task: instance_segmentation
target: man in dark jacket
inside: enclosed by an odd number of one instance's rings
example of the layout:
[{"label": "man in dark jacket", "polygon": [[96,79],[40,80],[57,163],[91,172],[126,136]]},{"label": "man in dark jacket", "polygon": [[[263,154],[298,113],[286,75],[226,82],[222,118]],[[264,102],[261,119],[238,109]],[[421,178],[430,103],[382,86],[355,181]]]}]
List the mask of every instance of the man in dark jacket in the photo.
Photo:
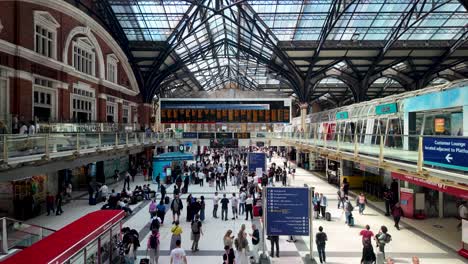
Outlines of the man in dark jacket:
[{"label": "man in dark jacket", "polygon": [[326,245],[327,237],[326,233],[323,232],[323,227],[321,226],[319,227],[319,231],[320,232],[316,233],[316,242],[319,256],[320,260],[320,263],[322,263],[326,262],[325,245]]},{"label": "man in dark jacket", "polygon": [[177,221],[176,220],[175,217],[177,214],[177,220],[180,221],[180,213],[183,208],[183,205],[181,200],[178,195],[176,195],[171,204],[171,206],[170,206],[173,213],[173,222]]}]

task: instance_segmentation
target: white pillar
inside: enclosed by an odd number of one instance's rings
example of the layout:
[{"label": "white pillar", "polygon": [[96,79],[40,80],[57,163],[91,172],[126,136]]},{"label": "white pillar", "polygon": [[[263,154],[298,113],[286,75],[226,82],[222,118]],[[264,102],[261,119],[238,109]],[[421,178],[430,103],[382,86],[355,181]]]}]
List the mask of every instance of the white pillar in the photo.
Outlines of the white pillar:
[{"label": "white pillar", "polygon": [[437,217],[442,218],[443,218],[444,214],[444,193],[440,191],[437,193],[439,194],[438,197],[439,199],[438,204],[438,208],[439,210],[438,209],[439,216]]}]

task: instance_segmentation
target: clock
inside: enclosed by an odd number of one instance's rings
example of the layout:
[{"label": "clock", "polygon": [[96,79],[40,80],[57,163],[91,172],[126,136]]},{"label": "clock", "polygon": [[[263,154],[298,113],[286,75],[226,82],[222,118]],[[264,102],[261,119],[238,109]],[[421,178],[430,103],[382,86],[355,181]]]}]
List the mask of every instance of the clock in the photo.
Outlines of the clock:
[{"label": "clock", "polygon": [[179,145],[179,150],[180,152],[184,152],[185,150],[185,146],[182,144]]}]

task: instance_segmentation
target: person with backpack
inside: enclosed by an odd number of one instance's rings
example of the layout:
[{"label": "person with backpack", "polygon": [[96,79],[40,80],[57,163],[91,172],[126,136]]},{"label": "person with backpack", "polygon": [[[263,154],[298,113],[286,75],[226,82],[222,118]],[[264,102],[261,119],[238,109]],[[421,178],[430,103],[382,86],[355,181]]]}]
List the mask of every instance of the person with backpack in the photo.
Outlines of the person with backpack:
[{"label": "person with backpack", "polygon": [[149,253],[150,260],[149,264],[158,264],[159,257],[160,253],[160,234],[157,230],[153,230],[152,233],[148,239],[147,246],[147,253]]},{"label": "person with backpack", "polygon": [[354,208],[349,200],[347,196],[345,196],[344,210],[345,214],[345,223],[349,225],[349,226],[353,226],[354,224],[354,220],[352,214],[352,212]]},{"label": "person with backpack", "polygon": [[323,232],[323,227],[321,226],[320,225],[318,229],[319,231],[320,232],[316,233],[316,243],[320,261],[320,263],[326,263],[325,244],[326,246],[327,236],[325,232]]},{"label": "person with backpack", "polygon": [[378,234],[375,236],[376,242],[380,252],[382,253],[383,259],[385,259],[385,247],[391,240],[392,239],[390,234],[388,234],[388,230],[386,226],[381,226],[381,228]]},{"label": "person with backpack", "polygon": [[171,235],[170,251],[172,251],[175,247],[176,249],[176,241],[181,241],[181,235],[183,231],[182,229],[179,225],[179,221],[175,221],[174,224],[171,229],[172,237]]},{"label": "person with backpack", "polygon": [[313,205],[314,213],[316,219],[320,218],[319,217],[320,211],[320,200],[319,193],[315,193],[312,201]]},{"label": "person with backpack", "polygon": [[199,251],[198,246],[198,245],[201,235],[203,235],[202,226],[202,224],[200,220],[200,216],[197,214],[191,224],[192,238],[193,241],[192,246],[191,248],[193,252]]},{"label": "person with backpack", "polygon": [[365,207],[366,203],[367,205],[367,200],[364,194],[364,193],[361,192],[359,196],[357,198],[357,204],[359,208],[359,214],[362,215],[363,215],[363,214]]},{"label": "person with backpack", "polygon": [[165,208],[164,202],[162,199],[158,205],[157,205],[156,209],[157,209],[156,213],[157,217],[161,219],[161,224],[165,223],[164,222],[165,215],[166,211],[166,206]]},{"label": "person with backpack", "polygon": [[157,216],[155,216],[151,219],[150,230],[154,231],[155,230],[159,230],[161,223],[161,219]]},{"label": "person with backpack", "polygon": [[[183,210],[183,205],[181,200],[178,195],[176,195],[172,202],[170,207],[172,211],[173,215],[173,222],[181,220],[180,219],[180,215],[182,208]],[[177,220],[176,218],[177,215]]]}]

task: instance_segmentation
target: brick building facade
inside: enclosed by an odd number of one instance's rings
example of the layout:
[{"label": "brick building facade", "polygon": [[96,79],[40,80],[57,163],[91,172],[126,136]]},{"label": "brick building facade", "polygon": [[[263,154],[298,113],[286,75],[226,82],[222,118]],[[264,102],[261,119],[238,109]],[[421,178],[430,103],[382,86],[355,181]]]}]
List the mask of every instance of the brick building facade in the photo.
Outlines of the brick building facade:
[{"label": "brick building facade", "polygon": [[26,121],[36,119],[46,122],[105,122],[150,124],[151,106],[143,103],[139,94],[139,87],[127,58],[117,43],[103,27],[82,11],[62,0],[20,0],[18,1],[0,1],[0,120],[7,120],[7,116],[17,115],[20,119]]}]

